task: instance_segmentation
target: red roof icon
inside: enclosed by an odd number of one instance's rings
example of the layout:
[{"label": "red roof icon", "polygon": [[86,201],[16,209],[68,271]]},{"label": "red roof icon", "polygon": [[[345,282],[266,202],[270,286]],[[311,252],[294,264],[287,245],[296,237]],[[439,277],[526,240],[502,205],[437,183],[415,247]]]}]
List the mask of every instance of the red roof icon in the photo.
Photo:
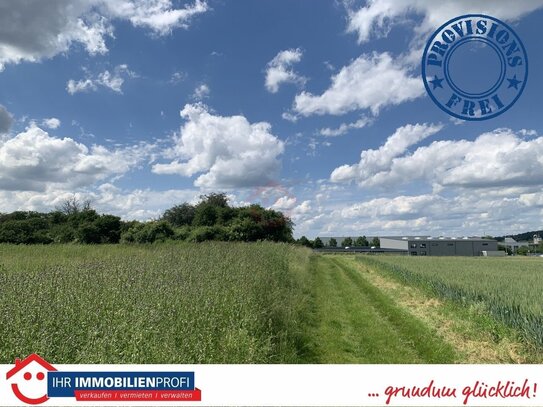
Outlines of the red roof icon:
[{"label": "red roof icon", "polygon": [[16,358],[14,368],[7,372],[7,376],[6,379],[10,379],[14,375],[27,366],[32,362],[36,362],[46,369],[48,371],[57,371],[57,369],[43,359],[37,354],[32,354],[22,361],[18,358]]}]

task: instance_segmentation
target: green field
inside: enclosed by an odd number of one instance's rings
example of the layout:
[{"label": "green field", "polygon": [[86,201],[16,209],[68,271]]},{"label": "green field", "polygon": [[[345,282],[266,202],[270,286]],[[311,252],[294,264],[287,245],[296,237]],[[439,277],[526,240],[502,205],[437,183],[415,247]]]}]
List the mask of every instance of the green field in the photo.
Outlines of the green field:
[{"label": "green field", "polygon": [[263,243],[251,244],[210,243],[206,244],[171,244],[131,246],[113,245],[79,246],[75,245],[33,246],[0,245],[0,363],[12,363],[15,358],[36,352],[46,359],[59,363],[284,363],[298,361],[300,356],[300,316],[303,311],[303,292],[299,283],[300,271],[309,257],[309,251],[282,244]]},{"label": "green field", "polygon": [[543,259],[535,257],[496,258],[440,257],[417,258],[404,256],[398,257],[380,256],[382,257],[360,257],[359,260],[388,272],[393,276],[408,284],[414,284],[430,289],[438,296],[462,303],[477,303],[495,318],[516,329],[527,339],[543,347]]},{"label": "green field", "polygon": [[197,244],[181,243],[145,245],[74,245],[30,246],[0,245],[0,363],[12,363],[14,358],[36,353],[55,363],[464,363],[541,362],[541,344],[537,335],[541,332],[542,304],[540,293],[543,288],[540,259],[427,258],[317,255],[305,248],[273,243],[210,243]]}]

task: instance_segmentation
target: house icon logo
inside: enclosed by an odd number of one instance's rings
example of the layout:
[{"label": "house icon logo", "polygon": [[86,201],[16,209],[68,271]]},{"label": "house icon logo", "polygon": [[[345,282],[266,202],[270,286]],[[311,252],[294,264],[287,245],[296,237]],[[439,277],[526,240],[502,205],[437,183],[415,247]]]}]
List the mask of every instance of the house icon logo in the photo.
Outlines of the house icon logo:
[{"label": "house icon logo", "polygon": [[15,359],[15,365],[12,369],[8,371],[6,379],[11,381],[11,387],[14,394],[18,399],[27,404],[36,405],[46,402],[49,398],[47,394],[47,372],[56,371],[58,370],[36,354],[32,354],[22,361],[19,359]]}]

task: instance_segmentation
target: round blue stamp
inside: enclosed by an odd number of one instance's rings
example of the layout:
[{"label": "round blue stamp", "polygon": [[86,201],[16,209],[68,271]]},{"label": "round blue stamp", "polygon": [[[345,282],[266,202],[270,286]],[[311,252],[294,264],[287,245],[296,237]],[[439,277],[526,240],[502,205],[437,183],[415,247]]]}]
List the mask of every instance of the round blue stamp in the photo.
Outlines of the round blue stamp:
[{"label": "round blue stamp", "polygon": [[459,119],[476,121],[489,119],[504,113],[518,100],[525,87],[528,74],[528,62],[526,50],[517,34],[505,23],[493,17],[480,14],[471,14],[457,17],[448,21],[433,33],[427,43],[423,54],[422,67],[422,76],[427,92],[435,103],[445,112]]}]

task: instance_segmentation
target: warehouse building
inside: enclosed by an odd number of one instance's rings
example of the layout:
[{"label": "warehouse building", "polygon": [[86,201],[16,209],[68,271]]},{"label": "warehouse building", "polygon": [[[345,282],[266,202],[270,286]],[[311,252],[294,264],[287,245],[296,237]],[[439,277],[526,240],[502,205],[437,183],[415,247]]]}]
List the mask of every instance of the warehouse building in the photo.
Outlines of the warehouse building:
[{"label": "warehouse building", "polygon": [[498,252],[497,242],[496,240],[477,237],[463,237],[459,238],[449,237],[406,236],[400,237],[392,236],[394,237],[380,237],[381,248],[395,249],[405,251],[408,255],[417,256],[476,256],[489,255],[494,252]]}]

